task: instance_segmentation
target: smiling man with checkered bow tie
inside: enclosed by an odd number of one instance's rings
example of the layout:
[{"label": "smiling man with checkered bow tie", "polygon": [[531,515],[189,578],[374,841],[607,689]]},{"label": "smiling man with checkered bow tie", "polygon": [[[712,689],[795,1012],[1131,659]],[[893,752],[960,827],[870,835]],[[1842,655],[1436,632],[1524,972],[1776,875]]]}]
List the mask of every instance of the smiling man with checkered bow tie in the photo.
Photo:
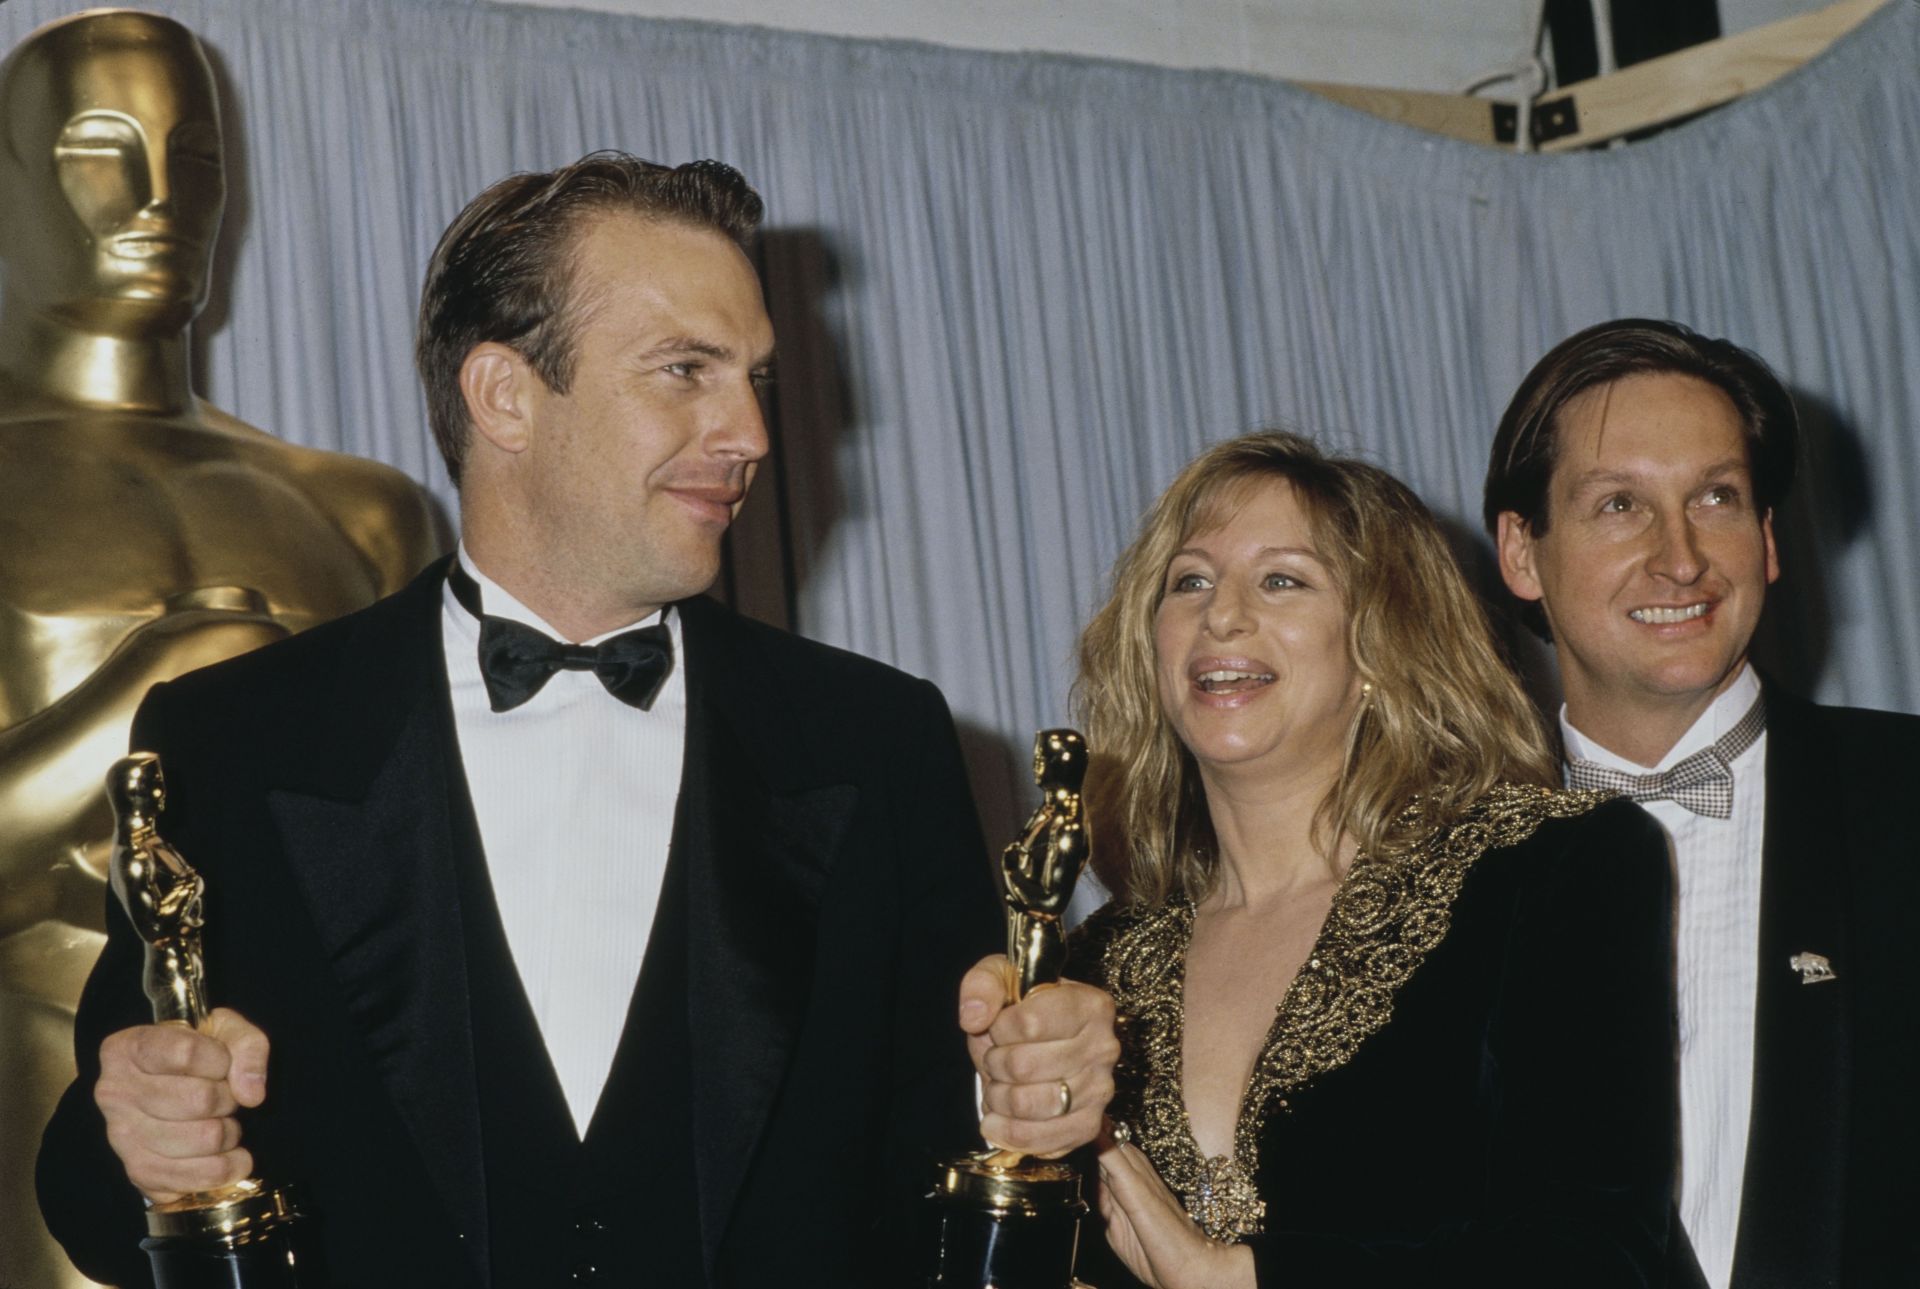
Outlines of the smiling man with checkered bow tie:
[{"label": "smiling man with checkered bow tie", "polygon": [[1566,701],[1560,715],[1569,785],[1615,790],[1642,803],[1668,831],[1677,880],[1676,980],[1680,1042],[1681,1149],[1669,1284],[1723,1288],[1909,1285],[1920,1273],[1910,1199],[1920,1193],[1920,1123],[1910,1090],[1920,1084],[1920,968],[1904,948],[1920,930],[1920,847],[1904,816],[1920,778],[1920,719],[1878,712],[1815,707],[1758,675],[1747,655],[1769,588],[1780,575],[1772,521],[1794,474],[1799,432],[1791,396],[1755,355],[1671,323],[1628,318],[1587,329],[1554,348],[1524,380],[1503,418],[1493,449],[1484,507],[1504,578],[1532,625],[1555,644]]}]

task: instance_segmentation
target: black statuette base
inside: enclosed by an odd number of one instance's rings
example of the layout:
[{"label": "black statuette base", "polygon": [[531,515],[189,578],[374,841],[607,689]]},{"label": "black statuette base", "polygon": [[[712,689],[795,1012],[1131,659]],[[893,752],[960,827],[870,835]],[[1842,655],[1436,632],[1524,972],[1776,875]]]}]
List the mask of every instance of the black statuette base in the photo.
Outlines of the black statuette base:
[{"label": "black statuette base", "polygon": [[1069,1210],[1038,1217],[1012,1215],[997,1217],[992,1213],[932,1203],[933,1246],[938,1250],[936,1269],[926,1284],[929,1289],[1071,1289],[1077,1249],[1079,1214]]},{"label": "black statuette base", "polygon": [[146,1238],[140,1243],[151,1261],[156,1289],[316,1289],[316,1281],[302,1276],[291,1235],[284,1228],[244,1243],[179,1236]]}]

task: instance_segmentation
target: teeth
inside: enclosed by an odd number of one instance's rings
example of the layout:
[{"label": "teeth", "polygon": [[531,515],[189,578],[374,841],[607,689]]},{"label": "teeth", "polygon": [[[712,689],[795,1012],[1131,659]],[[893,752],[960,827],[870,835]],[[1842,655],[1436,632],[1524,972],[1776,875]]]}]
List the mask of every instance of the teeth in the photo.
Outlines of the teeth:
[{"label": "teeth", "polygon": [[1235,670],[1214,670],[1201,673],[1197,678],[1199,684],[1210,691],[1216,688],[1248,681],[1264,683],[1270,682],[1275,678],[1269,673],[1253,673]]},{"label": "teeth", "polygon": [[1699,603],[1683,608],[1644,608],[1631,611],[1629,617],[1644,624],[1656,625],[1677,623],[1703,616],[1711,607],[1705,603]]}]

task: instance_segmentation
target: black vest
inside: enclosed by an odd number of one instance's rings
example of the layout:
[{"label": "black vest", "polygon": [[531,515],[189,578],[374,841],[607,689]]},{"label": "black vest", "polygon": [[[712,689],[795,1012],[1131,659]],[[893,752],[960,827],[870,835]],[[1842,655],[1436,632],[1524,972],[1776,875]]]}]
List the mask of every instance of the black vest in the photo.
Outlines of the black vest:
[{"label": "black vest", "polygon": [[584,1140],[579,1138],[506,940],[470,804],[456,787],[455,849],[467,960],[494,1289],[705,1284],[695,1181],[689,1041],[685,871],[678,843],[671,852],[647,949],[609,1076]]}]

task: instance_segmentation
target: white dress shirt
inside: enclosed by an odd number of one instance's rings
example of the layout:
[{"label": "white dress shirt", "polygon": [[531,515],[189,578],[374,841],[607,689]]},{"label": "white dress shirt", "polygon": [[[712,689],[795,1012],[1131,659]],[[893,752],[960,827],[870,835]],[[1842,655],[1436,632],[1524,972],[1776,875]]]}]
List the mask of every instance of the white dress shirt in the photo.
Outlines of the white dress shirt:
[{"label": "white dress shirt", "polygon": [[[443,594],[443,633],[456,732],[489,873],[510,949],[578,1132],[584,1137],[613,1061],[648,940],[670,849],[684,756],[686,688],[679,624],[671,609],[648,621],[665,621],[673,638],[673,665],[650,710],[635,709],[613,697],[592,672],[558,671],[532,699],[508,712],[492,712],[477,657],[479,623],[447,590]],[[457,557],[480,589],[483,611],[565,638],[477,569],[462,546]],[[577,643],[595,644],[618,631]]]},{"label": "white dress shirt", "polygon": [[[1679,1031],[1681,1148],[1678,1187],[1679,1215],[1709,1287],[1724,1289],[1729,1285],[1737,1231],[1751,1107],[1764,809],[1766,733],[1732,761],[1734,792],[1732,815],[1726,821],[1696,814],[1668,800],[1643,803],[1667,833],[1677,875],[1677,988]],[[1640,766],[1601,747],[1568,722],[1564,705],[1559,716],[1567,754],[1635,774],[1666,770],[1685,757],[1711,745],[1744,717],[1762,692],[1757,676],[1749,665],[1655,767]]]}]

